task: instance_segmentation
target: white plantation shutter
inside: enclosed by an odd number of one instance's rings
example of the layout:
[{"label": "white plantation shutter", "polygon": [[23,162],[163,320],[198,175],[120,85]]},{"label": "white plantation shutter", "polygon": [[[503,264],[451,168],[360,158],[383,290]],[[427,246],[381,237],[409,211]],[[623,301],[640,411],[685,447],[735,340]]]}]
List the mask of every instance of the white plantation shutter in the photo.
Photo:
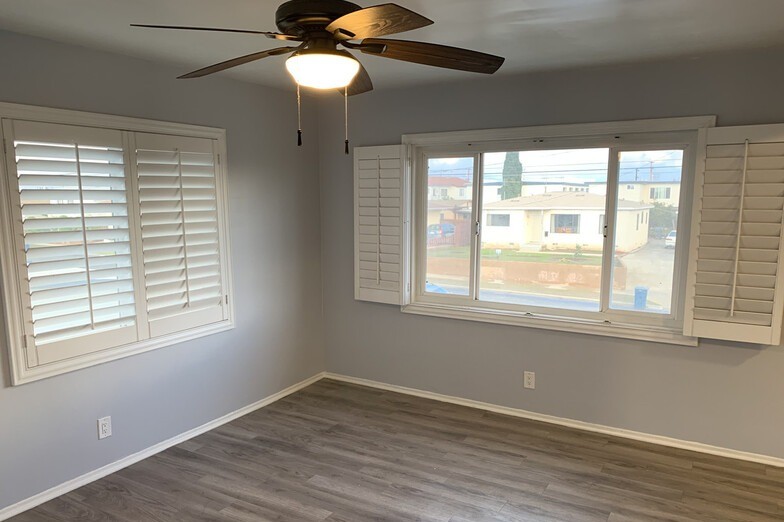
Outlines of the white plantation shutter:
[{"label": "white plantation shutter", "polygon": [[[0,264],[12,384],[21,384],[230,329],[234,322],[229,300],[231,284],[226,216],[226,180],[220,152],[225,150],[225,130],[3,104],[1,157],[4,165],[0,179]],[[79,123],[75,125],[47,122],[51,118]]]},{"label": "white plantation shutter", "polygon": [[216,179],[218,164],[215,140],[137,133],[135,137],[135,152],[138,186],[147,310],[151,336],[162,335],[224,320],[227,316],[221,258],[222,254],[218,215],[220,211]]},{"label": "white plantation shutter", "polygon": [[704,177],[697,180],[695,222],[697,229],[692,249],[691,309],[688,302],[684,333],[693,336],[765,344],[779,344],[781,340],[782,316],[784,312],[782,243],[781,239],[784,202],[784,125],[715,128],[707,130]]},{"label": "white plantation shutter", "polygon": [[402,304],[404,279],[403,274],[406,227],[404,193],[404,147],[400,145],[374,147],[358,147],[354,149],[354,177],[355,231],[354,238],[355,260],[355,299],[391,304]]},{"label": "white plantation shutter", "polygon": [[122,133],[118,131],[31,122],[5,120],[4,124],[17,242],[19,249],[18,263],[25,324],[28,364],[36,366],[132,342],[138,339],[131,250],[131,242]]}]

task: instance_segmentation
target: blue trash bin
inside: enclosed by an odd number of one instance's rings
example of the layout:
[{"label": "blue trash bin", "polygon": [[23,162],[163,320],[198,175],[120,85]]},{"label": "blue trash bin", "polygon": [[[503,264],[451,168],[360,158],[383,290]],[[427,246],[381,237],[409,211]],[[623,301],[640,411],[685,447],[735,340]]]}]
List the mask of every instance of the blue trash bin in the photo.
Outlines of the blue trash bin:
[{"label": "blue trash bin", "polygon": [[644,286],[636,286],[634,290],[634,309],[641,310],[646,309],[647,305],[647,297],[649,288]]}]

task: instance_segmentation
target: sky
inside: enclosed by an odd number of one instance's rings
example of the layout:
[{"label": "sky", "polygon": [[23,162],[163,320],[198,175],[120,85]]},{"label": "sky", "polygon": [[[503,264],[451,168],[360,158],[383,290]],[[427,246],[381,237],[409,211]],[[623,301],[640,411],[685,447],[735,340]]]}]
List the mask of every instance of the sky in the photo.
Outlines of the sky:
[{"label": "sky", "polygon": [[[518,153],[523,167],[523,181],[582,183],[592,181],[606,181],[608,164],[609,149],[605,148],[584,149],[525,151]],[[683,152],[679,150],[668,151],[645,151],[623,152],[620,159],[621,182],[640,181],[680,181]],[[473,158],[430,158],[429,163],[429,175],[446,176],[470,177],[473,169]],[[484,154],[485,169],[484,178],[486,183],[500,181],[506,152]]]}]

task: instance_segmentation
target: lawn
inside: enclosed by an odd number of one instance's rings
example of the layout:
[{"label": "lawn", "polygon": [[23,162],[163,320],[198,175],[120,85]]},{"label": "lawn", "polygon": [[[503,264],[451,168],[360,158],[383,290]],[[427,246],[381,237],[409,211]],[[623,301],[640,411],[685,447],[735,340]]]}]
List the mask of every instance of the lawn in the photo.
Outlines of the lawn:
[{"label": "lawn", "polygon": [[[526,262],[578,264],[580,265],[599,266],[603,263],[601,256],[593,254],[581,254],[576,256],[574,253],[564,252],[523,252],[515,250],[501,250],[499,255],[495,249],[483,249],[481,254],[483,259],[492,260]],[[463,259],[469,258],[469,246],[457,247],[444,246],[446,247],[434,247],[427,250],[428,257]]]}]

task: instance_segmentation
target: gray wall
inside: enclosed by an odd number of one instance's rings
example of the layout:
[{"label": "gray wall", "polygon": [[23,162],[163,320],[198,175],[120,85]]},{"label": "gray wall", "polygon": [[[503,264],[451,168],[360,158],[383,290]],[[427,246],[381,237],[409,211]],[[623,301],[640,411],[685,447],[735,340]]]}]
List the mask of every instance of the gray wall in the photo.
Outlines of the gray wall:
[{"label": "gray wall", "polygon": [[[322,194],[322,264],[328,371],[549,414],[784,458],[784,350],[705,341],[698,349],[635,341],[408,315],[391,306],[353,301],[352,162],[340,152],[341,100],[324,101],[320,113],[320,158]],[[493,77],[459,84],[390,90],[379,84],[375,92],[357,97],[351,104],[351,134],[355,146],[400,143],[401,134],[422,132],[717,114],[720,125],[784,122],[781,88],[784,84],[783,51],[770,50],[682,60],[512,77]],[[537,390],[522,390],[522,370],[537,371]]]},{"label": "gray wall", "polygon": [[[237,328],[232,331],[13,388],[9,382],[4,332],[0,332],[0,355],[4,369],[0,375],[0,504],[1,508],[247,405],[324,370],[319,257],[320,248],[317,140],[311,138],[301,150],[296,147],[295,94],[222,79],[174,81],[181,70],[0,31],[0,101],[15,102],[221,127],[228,129],[230,220]],[[96,418],[112,415],[114,436],[98,442]],[[304,109],[305,128],[315,135],[317,104],[308,98]]]},{"label": "gray wall", "polygon": [[[593,422],[784,457],[784,410],[779,401],[784,391],[784,351],[707,342],[697,349],[406,315],[393,307],[353,301],[352,162],[342,154],[342,110],[339,97],[304,100],[306,139],[304,149],[294,147],[295,111],[292,93],[216,78],[182,83],[173,79],[181,70],[0,31],[0,100],[223,127],[228,130],[230,211],[237,328],[232,331],[18,387],[10,387],[5,346],[0,347],[0,508],[128,455],[281,390],[328,367],[331,371]],[[717,114],[721,124],[784,122],[784,106],[778,97],[784,74],[780,66],[782,53],[770,51],[679,62],[481,80],[454,85],[403,90],[383,89],[351,100],[353,145],[395,144],[403,133],[656,117]],[[97,441],[96,418],[113,415],[114,437]],[[538,371],[537,391],[523,393],[520,376],[524,368]]]}]

